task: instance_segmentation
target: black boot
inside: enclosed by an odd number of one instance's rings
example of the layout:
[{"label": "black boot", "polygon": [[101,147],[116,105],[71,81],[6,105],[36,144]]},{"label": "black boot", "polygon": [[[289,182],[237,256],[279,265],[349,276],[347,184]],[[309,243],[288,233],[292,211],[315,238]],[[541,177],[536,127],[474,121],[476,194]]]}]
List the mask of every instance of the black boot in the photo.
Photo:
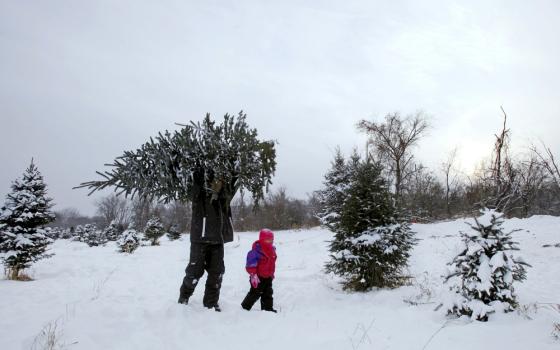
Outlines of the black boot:
[{"label": "black boot", "polygon": [[272,308],[268,309],[264,309],[261,311],[266,311],[270,312],[277,313],[278,311]]},{"label": "black boot", "polygon": [[189,300],[189,298],[184,296],[180,296],[178,300],[179,305],[180,304],[187,305]]},{"label": "black boot", "polygon": [[217,312],[221,312],[222,311],[219,305],[220,304],[216,304],[213,306],[207,306],[208,309],[213,309]]}]

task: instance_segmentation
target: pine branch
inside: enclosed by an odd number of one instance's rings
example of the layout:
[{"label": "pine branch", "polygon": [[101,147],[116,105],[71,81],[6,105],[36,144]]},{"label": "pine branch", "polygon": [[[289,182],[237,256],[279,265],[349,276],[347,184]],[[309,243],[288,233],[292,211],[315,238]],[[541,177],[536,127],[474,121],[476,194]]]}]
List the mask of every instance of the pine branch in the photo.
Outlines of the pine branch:
[{"label": "pine branch", "polygon": [[274,141],[258,141],[256,129],[250,129],[245,121],[246,115],[241,112],[236,118],[226,114],[221,124],[216,125],[208,113],[201,123],[192,122],[188,125],[178,124],[184,127],[172,134],[169,132],[159,133],[135,151],[126,151],[111,163],[105,165],[113,168],[103,172],[96,172],[103,179],[84,182],[73,189],[86,188],[90,190],[89,194],[111,187],[128,197],[138,196],[156,198],[166,202],[174,200],[187,201],[191,199],[196,174],[202,176],[203,187],[209,191],[214,187],[210,183],[215,180],[234,185],[226,186],[228,198],[232,198],[239,189],[244,188],[251,192],[256,203],[264,197],[263,191],[268,188],[276,167]]}]

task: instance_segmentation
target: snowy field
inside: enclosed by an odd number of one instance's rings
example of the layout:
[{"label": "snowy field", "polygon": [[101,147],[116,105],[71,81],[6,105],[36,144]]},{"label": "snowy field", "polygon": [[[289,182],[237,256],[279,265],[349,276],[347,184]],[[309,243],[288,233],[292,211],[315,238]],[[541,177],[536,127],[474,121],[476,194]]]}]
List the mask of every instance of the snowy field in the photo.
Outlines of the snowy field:
[{"label": "snowy field", "polygon": [[0,349],[41,349],[48,329],[57,334],[59,348],[80,349],[328,349],[560,349],[560,343],[551,337],[553,322],[560,322],[560,314],[546,307],[545,303],[560,303],[560,248],[542,248],[543,244],[560,242],[560,218],[539,216],[528,219],[506,221],[505,228],[522,228],[514,236],[521,244],[521,255],[534,267],[529,269],[528,280],[516,287],[521,304],[541,303],[536,310],[532,307],[521,313],[492,315],[489,323],[447,319],[443,310],[433,311],[447,292],[441,278],[459,246],[458,230],[467,229],[464,220],[412,226],[421,240],[411,258],[410,273],[417,278],[414,284],[394,290],[379,290],[366,293],[348,293],[341,291],[336,279],[322,272],[323,265],[328,257],[326,241],[332,236],[329,232],[319,229],[277,232],[276,241],[278,256],[276,279],[274,283],[276,314],[261,312],[257,304],[252,312],[243,311],[239,305],[249,288],[248,277],[244,269],[245,255],[258,233],[239,233],[236,242],[227,244],[225,257],[226,269],[220,302],[223,312],[218,313],[202,307],[203,280],[187,306],[176,304],[178,290],[188,258],[188,236],[173,243],[164,238],[160,247],[142,247],[133,255],[119,254],[113,245],[90,248],[82,243],[59,240],[53,246],[55,257],[38,262],[30,272],[35,280],[30,282],[0,281]]}]

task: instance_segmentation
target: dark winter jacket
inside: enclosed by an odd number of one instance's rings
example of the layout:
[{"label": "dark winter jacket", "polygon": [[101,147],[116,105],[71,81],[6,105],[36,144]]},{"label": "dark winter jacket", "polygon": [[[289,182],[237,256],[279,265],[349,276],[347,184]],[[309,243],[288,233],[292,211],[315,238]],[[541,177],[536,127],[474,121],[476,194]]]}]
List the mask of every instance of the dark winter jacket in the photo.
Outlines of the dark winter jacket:
[{"label": "dark winter jacket", "polygon": [[193,176],[193,187],[192,216],[190,236],[190,241],[195,243],[221,244],[233,241],[233,227],[230,204],[234,194],[233,185],[229,184],[223,185],[219,191],[215,193],[209,189],[205,189],[204,176],[202,172],[196,172]]},{"label": "dark winter jacket", "polygon": [[266,244],[261,242],[258,240],[253,243],[252,250],[248,252],[247,256],[246,267],[247,272],[251,274],[256,274],[260,277],[269,278],[274,278],[275,268],[275,264],[277,257],[276,252],[276,248],[271,244]]}]

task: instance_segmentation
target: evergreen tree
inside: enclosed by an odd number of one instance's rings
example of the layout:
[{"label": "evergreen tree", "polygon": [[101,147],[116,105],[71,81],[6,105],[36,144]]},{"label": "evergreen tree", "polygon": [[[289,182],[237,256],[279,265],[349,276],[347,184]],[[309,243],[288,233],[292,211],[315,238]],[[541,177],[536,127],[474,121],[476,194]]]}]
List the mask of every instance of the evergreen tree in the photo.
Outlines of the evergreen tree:
[{"label": "evergreen tree", "polygon": [[115,221],[113,221],[104,229],[103,234],[104,238],[108,241],[116,241],[119,237],[121,232],[119,229],[119,227]]},{"label": "evergreen tree", "polygon": [[104,245],[108,241],[104,234],[104,232],[98,229],[95,224],[87,224],[83,227],[83,231],[81,241],[87,244],[91,247],[95,246]]},{"label": "evergreen tree", "polygon": [[331,170],[325,175],[324,188],[317,192],[320,209],[318,215],[321,223],[333,231],[337,230],[343,205],[347,196],[347,192],[349,185],[351,174],[350,164],[347,164],[339,148],[337,148],[334,159],[331,164]]},{"label": "evergreen tree", "polygon": [[20,272],[38,260],[52,256],[52,254],[47,254],[48,245],[53,242],[46,234],[44,226],[55,220],[55,214],[51,211],[52,205],[52,199],[47,196],[47,187],[40,172],[32,161],[21,179],[16,179],[11,185],[12,190],[6,197],[6,201],[0,212],[0,257],[7,269],[9,279],[18,279]]},{"label": "evergreen tree", "polygon": [[168,231],[167,236],[169,239],[170,240],[176,240],[180,238],[181,237],[181,233],[176,225],[172,225]]},{"label": "evergreen tree", "polygon": [[137,249],[140,244],[140,238],[138,232],[134,229],[130,227],[122,233],[116,242],[119,248],[120,252],[129,253],[133,253]]},{"label": "evergreen tree", "polygon": [[[337,185],[335,181],[326,182],[333,185],[332,198],[336,196],[341,203],[334,201],[324,212],[339,210],[340,214],[332,215],[326,225],[336,234],[330,245],[331,259],[326,265],[326,270],[343,277],[343,288],[358,291],[366,291],[374,287],[395,287],[403,284],[406,278],[402,273],[407,264],[411,249],[416,241],[407,223],[398,221],[392,197],[382,176],[382,166],[378,163],[361,161],[356,153],[343,169],[338,155],[332,167],[346,180]],[[332,170],[328,175],[336,173]]]},{"label": "evergreen tree", "polygon": [[151,245],[159,245],[159,238],[165,234],[165,231],[162,223],[158,217],[152,217],[148,222],[146,225],[145,232],[145,238],[151,242]]},{"label": "evergreen tree", "polygon": [[135,151],[127,151],[115,160],[110,171],[98,172],[104,179],[82,183],[78,188],[85,187],[91,189],[91,193],[111,186],[128,197],[138,195],[143,198],[158,198],[165,202],[177,200],[185,204],[192,199],[194,173],[204,174],[204,187],[214,195],[216,190],[222,190],[226,193],[229,203],[239,189],[244,188],[251,192],[253,200],[257,203],[264,197],[264,188],[268,188],[276,166],[274,141],[258,141],[256,129],[251,129],[246,122],[246,115],[240,112],[237,118],[226,113],[222,123],[218,124],[207,114],[202,123],[192,123],[173,133],[166,131],[143,145]]},{"label": "evergreen tree", "polygon": [[83,226],[82,225],[78,225],[74,228],[72,240],[82,242],[84,241],[84,233],[85,231]]},{"label": "evergreen tree", "polygon": [[64,239],[70,239],[72,238],[74,234],[72,230],[73,229],[64,229],[63,231],[62,229],[61,238]]},{"label": "evergreen tree", "polygon": [[44,233],[46,236],[54,241],[54,240],[58,239],[58,232],[56,228],[54,227],[45,227],[44,229]]},{"label": "evergreen tree", "polygon": [[63,228],[59,227],[54,227],[52,230],[53,239],[62,239],[64,234],[64,232]]},{"label": "evergreen tree", "polygon": [[482,211],[482,216],[475,220],[475,224],[471,226],[472,230],[468,232],[461,232],[464,248],[451,262],[452,271],[447,277],[446,282],[452,279],[458,282],[450,288],[456,293],[456,297],[448,306],[448,313],[459,316],[465,315],[480,321],[488,321],[488,315],[499,310],[506,312],[513,311],[518,305],[513,285],[515,281],[523,281],[526,277],[525,266],[530,266],[520,258],[513,258],[513,251],[519,250],[518,243],[512,240],[511,234],[519,230],[504,232],[501,226],[504,222],[502,213],[487,209]]}]

